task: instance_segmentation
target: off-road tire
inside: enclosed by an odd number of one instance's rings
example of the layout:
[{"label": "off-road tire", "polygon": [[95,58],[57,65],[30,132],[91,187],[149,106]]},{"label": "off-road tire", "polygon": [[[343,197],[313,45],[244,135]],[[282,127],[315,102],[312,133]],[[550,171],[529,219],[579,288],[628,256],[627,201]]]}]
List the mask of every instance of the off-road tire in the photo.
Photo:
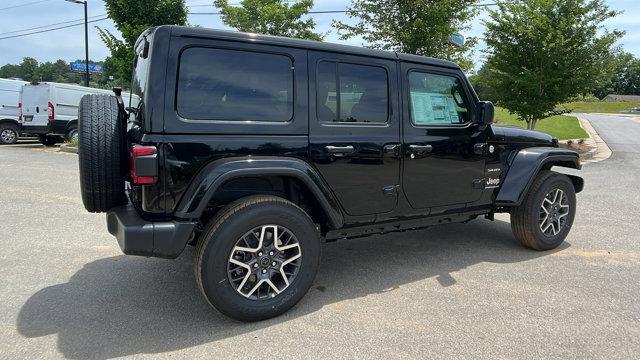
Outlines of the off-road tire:
[{"label": "off-road tire", "polygon": [[82,97],[79,105],[78,116],[79,145],[78,149],[81,193],[85,208],[90,212],[104,212],[110,209],[127,203],[124,184],[128,163],[128,158],[126,148],[125,127],[119,112],[120,111],[116,97],[104,94],[89,94]]},{"label": "off-road tire", "polygon": [[[546,170],[540,172],[535,179],[524,199],[521,205],[512,209],[511,214],[511,225],[514,236],[520,241],[523,246],[536,250],[542,251],[554,249],[562,243],[568,234],[572,226],[575,217],[576,205],[575,189],[570,179],[565,175],[551,171]],[[540,208],[546,195],[555,189],[561,189],[567,197],[567,202],[569,206],[569,212],[566,218],[564,225],[556,235],[545,235],[540,228]]]},{"label": "off-road tire", "polygon": [[[258,321],[278,316],[293,307],[305,295],[312,284],[318,269],[321,250],[319,234],[312,219],[300,207],[285,199],[273,196],[250,196],[231,203],[217,213],[209,222],[198,242],[194,262],[194,272],[198,286],[210,305],[229,317],[242,321]],[[228,279],[227,266],[231,252],[239,238],[248,231],[262,225],[272,224],[287,227],[296,237],[300,245],[301,253],[301,264],[297,274],[288,287],[273,298],[256,300],[246,298],[237,291]]]},{"label": "off-road tire", "polygon": [[[17,142],[19,135],[19,128],[15,124],[9,123],[0,123],[0,135],[4,135],[0,137],[0,144],[13,144]],[[6,134],[9,136],[4,136]]]}]

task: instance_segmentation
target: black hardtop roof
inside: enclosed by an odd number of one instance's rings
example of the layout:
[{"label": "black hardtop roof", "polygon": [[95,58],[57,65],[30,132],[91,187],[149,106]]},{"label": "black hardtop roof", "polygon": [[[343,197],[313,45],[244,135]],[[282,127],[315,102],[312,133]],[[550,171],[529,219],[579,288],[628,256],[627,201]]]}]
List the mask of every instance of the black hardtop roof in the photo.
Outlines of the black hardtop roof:
[{"label": "black hardtop roof", "polygon": [[[164,25],[160,27],[169,27],[172,35],[177,36],[207,38],[236,41],[260,43],[330,52],[397,60],[436,66],[459,69],[458,65],[450,61],[415,55],[408,54],[397,52],[372,49],[361,47],[337,44],[317,41],[275,36],[205,28],[168,25]],[[157,29],[149,29],[148,31],[153,32]]]}]

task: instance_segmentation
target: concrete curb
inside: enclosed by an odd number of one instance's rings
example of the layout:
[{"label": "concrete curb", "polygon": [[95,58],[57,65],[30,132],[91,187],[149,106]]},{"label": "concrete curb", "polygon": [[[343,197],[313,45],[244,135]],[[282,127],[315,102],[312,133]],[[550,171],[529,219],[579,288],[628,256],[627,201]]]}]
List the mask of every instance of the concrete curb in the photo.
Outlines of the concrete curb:
[{"label": "concrete curb", "polygon": [[77,154],[78,152],[78,148],[76,147],[65,144],[61,144],[59,149],[63,152],[73,153]]},{"label": "concrete curb", "polygon": [[578,117],[579,122],[581,127],[589,134],[590,138],[584,142],[591,146],[595,146],[595,149],[592,150],[585,154],[592,153],[583,159],[581,154],[581,159],[588,160],[585,162],[597,162],[605,160],[609,158],[612,154],[612,152],[608,146],[593,127],[587,119],[582,117]]},{"label": "concrete curb", "polygon": [[623,117],[630,118],[634,118],[640,120],[640,114],[622,113],[587,113],[592,115],[609,116]]}]

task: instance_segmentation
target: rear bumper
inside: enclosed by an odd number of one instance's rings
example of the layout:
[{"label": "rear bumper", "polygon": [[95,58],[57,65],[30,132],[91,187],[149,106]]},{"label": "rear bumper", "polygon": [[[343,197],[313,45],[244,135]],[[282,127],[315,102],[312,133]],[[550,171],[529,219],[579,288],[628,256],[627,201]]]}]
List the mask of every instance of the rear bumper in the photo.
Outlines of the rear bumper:
[{"label": "rear bumper", "polygon": [[180,222],[176,221],[158,222],[149,222],[141,218],[133,206],[130,204],[124,206],[118,207],[111,210],[107,213],[107,224],[109,233],[115,236],[121,249],[125,254],[165,258],[176,258],[181,254],[192,235],[196,224],[192,222]]},{"label": "rear bumper", "polygon": [[25,123],[22,123],[21,128],[21,134],[32,135],[38,135],[47,134],[51,131],[50,130],[49,126],[33,126],[25,125]]}]

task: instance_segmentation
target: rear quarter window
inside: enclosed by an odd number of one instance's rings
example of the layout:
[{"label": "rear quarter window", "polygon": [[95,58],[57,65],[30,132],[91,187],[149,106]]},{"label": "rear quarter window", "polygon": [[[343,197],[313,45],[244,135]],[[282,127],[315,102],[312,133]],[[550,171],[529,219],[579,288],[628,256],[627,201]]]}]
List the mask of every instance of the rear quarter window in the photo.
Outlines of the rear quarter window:
[{"label": "rear quarter window", "polygon": [[225,49],[192,47],[181,52],[176,95],[176,108],[178,115],[187,120],[256,121],[269,122],[287,122],[293,118],[294,71],[292,59],[286,55]]}]

